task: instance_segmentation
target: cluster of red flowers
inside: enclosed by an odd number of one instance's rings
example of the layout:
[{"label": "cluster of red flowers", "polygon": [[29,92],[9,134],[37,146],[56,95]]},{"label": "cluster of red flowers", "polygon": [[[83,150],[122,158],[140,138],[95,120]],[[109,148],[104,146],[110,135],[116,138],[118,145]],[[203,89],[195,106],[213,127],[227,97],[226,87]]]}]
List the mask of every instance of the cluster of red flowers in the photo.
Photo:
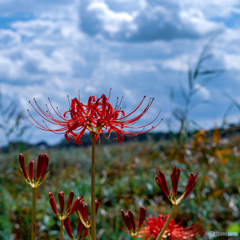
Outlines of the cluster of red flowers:
[{"label": "cluster of red flowers", "polygon": [[[25,164],[25,159],[24,155],[20,153],[19,156],[19,162],[21,166],[22,174],[23,172],[24,177],[28,184],[35,188],[41,185],[43,181],[44,181],[48,174],[46,176],[45,175],[47,170],[49,161],[49,158],[47,154],[39,154],[37,163],[37,167],[36,176],[34,173],[34,161],[30,161],[28,165],[29,175],[28,175]],[[45,177],[44,179],[44,175]]]},{"label": "cluster of red flowers", "polygon": [[[91,222],[88,218],[88,204],[84,204],[84,201],[83,196],[77,198],[72,206],[74,196],[74,192],[72,190],[69,195],[68,201],[67,204],[66,210],[64,213],[65,205],[65,199],[63,191],[58,194],[58,198],[60,207],[60,214],[58,210],[55,199],[52,193],[50,191],[49,194],[49,201],[53,211],[58,217],[61,221],[64,221],[64,226],[67,233],[71,239],[74,239],[72,230],[71,228],[69,215],[75,212],[76,211],[79,217],[77,229],[77,239],[80,239],[81,234],[83,240],[87,235],[88,234],[87,229],[92,227],[91,226]],[[100,204],[98,201],[95,201],[95,213],[97,216],[98,207],[99,209]]]},{"label": "cluster of red flowers", "polygon": [[68,200],[65,214],[64,215],[65,204],[65,200],[64,193],[62,192],[59,193],[58,196],[60,208],[60,214],[57,209],[56,202],[52,193],[50,191],[49,194],[49,201],[53,211],[56,215],[61,217],[62,216],[67,216],[71,214],[77,210],[80,206],[84,200],[83,199],[83,195],[81,198],[79,197],[76,199],[73,205],[73,206],[72,205],[73,201],[74,196],[74,192],[72,190],[69,195],[69,196]]},{"label": "cluster of red flowers", "polygon": [[171,196],[167,183],[164,173],[162,172],[157,168],[157,175],[155,179],[158,185],[163,192],[173,204],[178,205],[189,195],[195,186],[196,184],[196,179],[199,173],[199,172],[195,175],[192,173],[190,174],[188,182],[184,192],[180,198],[176,198],[179,180],[181,170],[175,166],[173,166],[171,177],[173,193]]},{"label": "cluster of red flowers", "polygon": [[[192,239],[196,238],[197,235],[202,235],[205,231],[201,222],[197,223],[186,228],[182,227],[183,222],[183,218],[178,224],[175,224],[175,220],[173,217],[170,222],[163,235],[162,238],[167,238],[167,237],[171,240],[179,240]],[[140,233],[142,238],[147,239],[151,238],[155,238],[155,240],[166,222],[169,215],[166,215],[164,218],[161,214],[157,217],[148,217],[146,223],[145,221],[145,226],[141,231]]]},{"label": "cluster of red flowers", "polygon": [[145,220],[146,214],[146,210],[143,206],[142,208],[141,206],[140,211],[139,217],[138,224],[134,217],[133,213],[130,209],[128,212],[129,213],[125,215],[124,211],[122,209],[121,211],[122,217],[126,226],[128,229],[127,233],[128,232],[132,237],[136,237],[140,234],[139,233],[143,226]]},{"label": "cluster of red flowers", "polygon": [[[149,109],[152,104],[154,99],[150,99],[145,109],[137,116],[131,119],[126,119],[138,110],[144,101],[145,97],[143,99],[137,107],[130,113],[126,115],[124,111],[120,109],[120,107],[122,100],[118,103],[119,99],[118,98],[114,108],[109,102],[110,93],[108,98],[103,94],[97,100],[95,96],[90,96],[86,105],[80,102],[80,98],[75,98],[69,101],[70,109],[64,112],[63,117],[58,109],[56,110],[49,99],[50,104],[53,110],[59,119],[54,118],[50,110],[47,105],[47,111],[45,112],[38,104],[34,98],[36,107],[30,102],[35,111],[45,120],[43,125],[41,124],[34,119],[30,112],[29,113],[35,123],[29,122],[33,125],[42,130],[60,134],[64,133],[66,139],[70,141],[74,139],[76,144],[80,145],[81,141],[80,140],[86,130],[96,133],[95,140],[98,140],[98,135],[102,132],[105,138],[109,138],[112,131],[116,131],[117,135],[116,141],[122,142],[125,136],[134,136],[148,132],[160,124],[161,120],[154,126],[147,130],[143,130],[148,126],[152,124],[158,117],[160,113],[157,115],[155,119],[148,124],[137,127],[132,127]],[[50,129],[45,121],[60,126],[60,129]],[[136,129],[141,129],[140,133],[135,133],[123,130],[125,128],[133,130]],[[104,131],[108,131],[109,136],[104,135]],[[66,117],[69,113],[70,118]],[[73,131],[79,132],[77,134]]]},{"label": "cluster of red flowers", "polygon": [[[102,132],[105,138],[109,138],[114,130],[117,134],[116,142],[122,142],[125,136],[134,136],[148,132],[159,125],[161,121],[161,119],[156,125],[149,129],[145,130],[145,128],[155,122],[159,116],[160,111],[155,119],[148,124],[137,127],[132,126],[148,111],[154,99],[150,99],[144,110],[138,115],[131,119],[127,119],[140,108],[145,98],[145,96],[138,106],[130,113],[126,115],[120,107],[122,100],[113,107],[109,102],[110,93],[108,99],[104,94],[98,99],[94,96],[90,96],[86,105],[80,102],[80,98],[75,98],[69,101],[70,109],[61,115],[57,107],[57,111],[49,100],[51,107],[59,119],[54,118],[48,106],[46,112],[41,108],[35,100],[36,107],[30,102],[35,111],[45,120],[43,124],[38,123],[33,117],[29,111],[29,113],[36,125],[30,121],[30,123],[42,130],[60,134],[64,133],[65,137],[68,141],[75,139],[75,143],[81,145],[81,138],[87,129],[97,141],[99,134]],[[131,210],[126,214],[121,210],[123,220],[127,228],[126,232],[128,232],[133,238],[140,237],[145,239],[152,238],[168,238],[172,240],[185,239],[194,239],[196,235],[204,233],[204,229],[201,222],[185,228],[182,228],[183,218],[179,224],[175,224],[175,218],[171,219],[173,214],[164,216],[160,215],[157,217],[149,217],[145,223],[146,211],[145,207],[140,207],[139,221],[136,221]],[[54,212],[64,224],[66,231],[71,239],[74,239],[70,223],[69,215],[76,211],[79,217],[77,232],[77,239],[84,238],[90,234],[91,225],[91,221],[88,216],[88,205],[84,203],[83,196],[77,198],[72,206],[74,194],[71,190],[68,200],[66,211],[65,210],[65,204],[64,193],[60,192],[58,196],[60,208],[60,212],[58,211],[53,194],[49,193],[50,204]],[[172,194],[170,193],[164,173],[157,169],[157,175],[155,179],[159,187],[175,207],[181,203],[191,192],[195,186],[198,173],[195,175],[191,173],[185,190],[181,197],[177,199],[177,192],[181,169],[173,166],[171,177],[172,187]],[[26,180],[33,188],[37,187],[44,176],[46,172],[49,160],[47,154],[39,155],[36,177],[34,177],[34,161],[29,162],[29,177],[24,162],[24,156],[20,153],[19,160],[22,171]],[[46,121],[51,124],[59,125],[60,129],[50,129],[46,123]],[[124,130],[125,128],[130,129],[141,129],[140,132],[135,133]],[[95,216],[97,213],[100,203],[95,200]],[[105,130],[108,132],[109,136],[104,135]]]}]

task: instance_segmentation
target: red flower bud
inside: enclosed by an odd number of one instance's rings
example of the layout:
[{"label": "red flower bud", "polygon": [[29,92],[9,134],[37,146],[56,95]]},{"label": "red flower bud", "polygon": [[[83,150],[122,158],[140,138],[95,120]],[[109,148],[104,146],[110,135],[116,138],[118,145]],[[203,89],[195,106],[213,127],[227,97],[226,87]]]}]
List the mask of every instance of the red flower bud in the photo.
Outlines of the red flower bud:
[{"label": "red flower bud", "polygon": [[22,171],[25,179],[28,180],[29,179],[25,164],[25,159],[23,154],[19,154],[19,162],[21,166]]},{"label": "red flower bud", "polygon": [[65,205],[64,193],[61,191],[58,195],[59,203],[60,207],[60,211],[63,216]]},{"label": "red flower bud", "polygon": [[96,216],[100,205],[100,202],[99,202],[95,200],[95,214]]},{"label": "red flower bud", "polygon": [[45,153],[43,156],[42,169],[40,178],[43,178],[47,170],[48,165],[49,161],[49,158],[47,154]]},{"label": "red flower bud", "polygon": [[166,179],[164,173],[162,172],[158,169],[157,168],[158,172],[157,177],[155,179],[156,182],[165,195],[169,198],[171,196],[170,193],[169,188],[168,188]]},{"label": "red flower bud", "polygon": [[56,215],[58,214],[57,205],[56,207],[56,202],[52,193],[50,191],[49,193],[49,198],[50,200],[49,201],[53,211]]},{"label": "red flower bud", "polygon": [[36,179],[38,180],[40,178],[42,169],[43,159],[43,155],[39,154],[38,158],[37,167],[37,172]]},{"label": "red flower bud", "polygon": [[146,215],[146,209],[143,207],[141,207],[140,210],[139,220],[138,227],[139,229],[141,227],[145,219]]},{"label": "red flower bud", "polygon": [[81,203],[78,210],[80,213],[83,219],[85,219],[84,205],[82,201]]},{"label": "red flower bud", "polygon": [[80,206],[82,201],[80,197],[78,197],[75,201],[71,209],[68,213],[68,215],[72,214],[72,213],[78,209],[79,209]]},{"label": "red flower bud", "polygon": [[135,220],[133,214],[131,210],[128,211],[128,215],[130,218],[131,224],[134,231],[135,232],[136,231]]},{"label": "red flower bud", "polygon": [[177,192],[179,180],[180,174],[180,170],[181,169],[177,168],[176,167],[174,164],[171,176],[171,179],[173,191],[173,195],[174,197]]},{"label": "red flower bud", "polygon": [[128,225],[125,214],[123,210],[121,210],[122,217],[126,226]]},{"label": "red flower bud", "polygon": [[66,211],[67,213],[71,207],[73,200],[74,196],[74,192],[72,190],[69,195],[67,206]]},{"label": "red flower bud", "polygon": [[85,227],[79,218],[78,222],[77,231],[77,239],[79,239],[81,235],[83,230],[84,230]]},{"label": "red flower bud", "polygon": [[85,216],[84,220],[87,221],[88,221],[88,204],[85,204],[84,213],[84,218]]},{"label": "red flower bud", "polygon": [[132,235],[132,230],[135,234],[141,226],[142,226],[146,216],[146,209],[143,207],[141,207],[140,210],[139,218],[138,227],[136,227],[135,220],[133,214],[131,210],[129,210],[127,215],[126,216],[123,210],[121,210],[122,217],[126,226],[128,229],[130,234]]},{"label": "red flower bud", "polygon": [[129,231],[131,231],[133,227],[132,224],[132,222],[129,215],[129,211],[128,214],[125,215],[124,211],[122,209],[121,211],[122,217],[126,226],[127,227]]},{"label": "red flower bud", "polygon": [[126,215],[126,218],[127,226],[130,232],[133,228],[132,223],[132,222],[129,215]]},{"label": "red flower bud", "polygon": [[189,195],[195,186],[196,184],[196,177],[198,176],[199,172],[195,175],[195,177],[193,173],[191,173],[186,187],[185,190],[184,200],[188,195]]},{"label": "red flower bud", "polygon": [[70,223],[70,220],[68,216],[64,221],[64,226],[67,233],[72,240],[73,236],[73,235]]},{"label": "red flower bud", "polygon": [[83,240],[88,234],[87,228],[86,228],[82,237]]},{"label": "red flower bud", "polygon": [[28,166],[30,179],[33,181],[34,179],[34,161],[30,161]]}]

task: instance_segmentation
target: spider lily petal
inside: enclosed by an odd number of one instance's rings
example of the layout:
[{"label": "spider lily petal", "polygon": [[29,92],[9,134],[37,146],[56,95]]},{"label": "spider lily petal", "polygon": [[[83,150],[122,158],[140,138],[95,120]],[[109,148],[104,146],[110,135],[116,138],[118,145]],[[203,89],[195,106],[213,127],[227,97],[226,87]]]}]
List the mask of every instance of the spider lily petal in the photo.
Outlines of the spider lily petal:
[{"label": "spider lily petal", "polygon": [[172,186],[173,192],[173,196],[175,196],[177,192],[179,180],[180,174],[180,169],[175,167],[175,166],[174,164],[171,176]]},{"label": "spider lily petal", "polygon": [[74,196],[74,192],[72,190],[69,195],[67,206],[66,211],[67,213],[71,207],[73,200]]},{"label": "spider lily petal", "polygon": [[42,166],[42,170],[41,173],[40,178],[44,178],[45,175],[48,167],[49,162],[49,158],[47,154],[45,154],[47,153],[43,154]]},{"label": "spider lily petal", "polygon": [[63,216],[65,205],[64,193],[61,191],[58,195],[59,203],[60,207],[60,211]]},{"label": "spider lily petal", "polygon": [[19,154],[19,162],[21,166],[22,171],[25,179],[28,180],[29,179],[25,164],[25,159],[23,154]]},{"label": "spider lily petal", "polygon": [[167,185],[167,183],[164,173],[162,172],[158,169],[157,168],[158,172],[158,173],[155,180],[158,185],[162,191],[168,198],[172,196],[171,195],[169,189]]},{"label": "spider lily petal", "polygon": [[72,231],[70,223],[70,220],[68,216],[64,221],[64,226],[67,233],[71,239],[74,237]]},{"label": "spider lily petal", "polygon": [[57,209],[56,202],[52,193],[50,191],[49,193],[49,201],[53,211],[57,216],[58,214],[58,210]]},{"label": "spider lily petal", "polygon": [[30,161],[28,167],[29,171],[29,175],[32,182],[34,179],[34,161]]},{"label": "spider lily petal", "polygon": [[196,184],[196,179],[199,173],[199,171],[195,176],[192,172],[190,175],[187,185],[185,189],[185,192],[184,199],[189,195],[195,186]]}]

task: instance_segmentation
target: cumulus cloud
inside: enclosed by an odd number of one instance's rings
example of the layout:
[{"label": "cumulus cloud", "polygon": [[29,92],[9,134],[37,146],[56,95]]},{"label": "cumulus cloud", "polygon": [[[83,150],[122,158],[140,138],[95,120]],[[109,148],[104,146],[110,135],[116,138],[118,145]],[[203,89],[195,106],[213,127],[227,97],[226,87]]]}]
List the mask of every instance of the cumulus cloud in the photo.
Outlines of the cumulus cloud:
[{"label": "cumulus cloud", "polygon": [[[81,92],[81,101],[86,102],[90,94],[100,97],[102,93],[107,95],[110,87],[113,89],[111,99],[114,105],[117,96],[124,96],[123,107],[127,112],[132,110],[141,100],[144,95],[156,98],[149,114],[143,120],[143,124],[149,120],[161,109],[164,116],[169,116],[170,112],[169,101],[169,92],[171,87],[179,86],[179,71],[183,74],[187,81],[187,70],[189,65],[196,63],[198,55],[212,32],[224,28],[224,32],[216,42],[217,62],[214,66],[220,63],[227,69],[236,71],[240,70],[238,65],[240,52],[239,42],[240,38],[239,28],[228,28],[223,19],[231,17],[232,12],[237,13],[236,1],[221,2],[216,0],[209,2],[198,0],[194,1],[186,0],[181,1],[173,0],[166,1],[148,0],[95,0],[57,1],[33,0],[30,5],[26,7],[29,3],[24,0],[10,1],[0,1],[0,13],[5,16],[9,24],[0,25],[0,71],[1,91],[4,99],[16,98],[24,109],[29,108],[28,101],[35,97],[44,108],[49,96],[55,106],[59,106],[61,113],[68,109],[67,93],[71,98],[76,97],[79,88]],[[236,94],[238,88],[231,89],[232,82],[238,83],[237,75],[229,75],[228,83],[223,79],[216,85],[200,89],[198,98],[203,99],[217,99],[222,108],[217,108],[219,116],[226,105],[222,99],[221,88],[228,89],[228,93]],[[196,113],[204,119],[204,113],[212,111],[204,109]],[[34,140],[46,139],[44,133],[39,133]],[[158,129],[165,129],[164,121]],[[217,15],[221,17],[221,21],[216,20]],[[180,91],[176,91],[176,95],[180,96]],[[185,88],[188,84],[183,84]]]},{"label": "cumulus cloud", "polygon": [[90,2],[86,1],[81,5],[80,13],[81,27],[88,35],[102,35],[107,38],[114,40],[121,41],[139,42],[152,41],[160,39],[168,40],[177,39],[188,38],[192,39],[207,35],[213,32],[223,29],[222,25],[209,19],[205,16],[203,11],[195,6],[190,8],[184,7],[177,1],[162,1],[160,2],[155,0],[147,1],[148,0],[135,2],[140,6],[137,6],[135,11],[118,11],[110,8],[107,2],[103,1],[95,0]]}]

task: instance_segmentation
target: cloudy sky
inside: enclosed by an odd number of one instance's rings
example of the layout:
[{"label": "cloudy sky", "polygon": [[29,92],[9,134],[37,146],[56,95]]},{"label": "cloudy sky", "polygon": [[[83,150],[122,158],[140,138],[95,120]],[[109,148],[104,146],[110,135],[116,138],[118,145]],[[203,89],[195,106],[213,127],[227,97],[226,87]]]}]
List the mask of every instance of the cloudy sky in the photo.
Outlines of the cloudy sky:
[{"label": "cloudy sky", "polygon": [[[29,103],[34,97],[44,110],[49,96],[54,106],[58,106],[61,113],[68,109],[67,94],[72,98],[76,97],[79,89],[81,94],[81,101],[86,102],[90,94],[100,97],[103,93],[107,95],[112,87],[112,93],[110,102],[114,104],[117,96],[124,96],[122,107],[127,112],[136,107],[144,95],[156,98],[148,113],[139,124],[143,124],[152,120],[160,110],[163,121],[156,130],[167,131],[169,119],[172,119],[172,129],[178,129],[178,123],[173,120],[171,113],[174,104],[170,104],[169,96],[172,88],[175,94],[175,107],[181,107],[184,102],[180,91],[189,91],[188,80],[188,68],[194,69],[203,48],[211,38],[216,37],[207,50],[206,55],[211,54],[212,57],[205,61],[202,70],[221,69],[225,72],[216,77],[212,82],[205,86],[203,76],[198,79],[193,88],[200,90],[192,99],[192,104],[202,101],[209,101],[211,104],[203,104],[193,109],[189,117],[208,129],[213,126],[215,120],[220,125],[224,113],[231,102],[225,95],[230,95],[240,103],[240,14],[240,5],[238,0],[219,1],[215,0],[210,1],[194,0],[94,0],[30,0],[0,0],[0,85],[3,105],[7,105],[13,99],[19,103],[19,110],[23,110],[26,114],[28,108],[38,121],[42,121],[34,112]],[[54,144],[64,136],[55,135],[49,132],[44,132],[32,127],[30,133],[32,142],[44,140]],[[229,121],[239,121],[239,111],[234,106],[229,115]],[[2,134],[0,138],[1,146],[5,141]]]}]

